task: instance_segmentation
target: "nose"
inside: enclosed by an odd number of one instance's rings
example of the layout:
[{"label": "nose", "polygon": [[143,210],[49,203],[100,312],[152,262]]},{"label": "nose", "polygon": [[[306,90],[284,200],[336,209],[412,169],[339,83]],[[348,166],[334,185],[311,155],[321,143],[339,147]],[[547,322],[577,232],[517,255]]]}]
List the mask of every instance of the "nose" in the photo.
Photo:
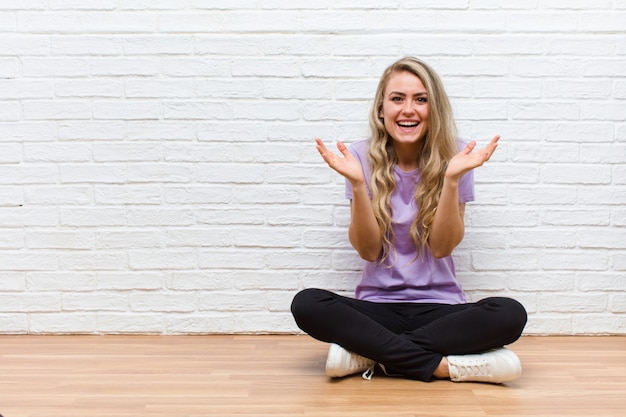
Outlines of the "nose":
[{"label": "nose", "polygon": [[413,103],[409,100],[407,100],[402,108],[402,113],[406,115],[413,114],[414,114],[415,110]]}]

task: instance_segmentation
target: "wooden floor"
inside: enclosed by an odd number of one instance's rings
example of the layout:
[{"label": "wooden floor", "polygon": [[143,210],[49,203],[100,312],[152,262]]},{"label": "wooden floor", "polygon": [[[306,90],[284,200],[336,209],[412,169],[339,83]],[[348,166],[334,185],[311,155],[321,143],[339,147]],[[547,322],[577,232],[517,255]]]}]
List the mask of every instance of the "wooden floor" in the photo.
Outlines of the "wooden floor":
[{"label": "wooden floor", "polygon": [[5,417],[97,417],[258,416],[362,417],[457,416],[547,416],[626,417],[626,337],[525,337],[510,347],[521,357],[524,368],[523,378],[507,385],[497,385],[440,381],[425,383],[381,376],[365,381],[358,376],[335,380],[327,379],[323,368],[328,346],[305,336],[0,336],[0,413]]}]

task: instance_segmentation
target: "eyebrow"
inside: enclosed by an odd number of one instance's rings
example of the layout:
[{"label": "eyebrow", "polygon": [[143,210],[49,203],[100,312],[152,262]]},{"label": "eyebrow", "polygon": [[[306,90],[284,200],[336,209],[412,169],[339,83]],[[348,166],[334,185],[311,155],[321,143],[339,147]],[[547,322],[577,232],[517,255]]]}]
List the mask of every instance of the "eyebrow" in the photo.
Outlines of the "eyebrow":
[{"label": "eyebrow", "polygon": [[[392,91],[388,94],[390,95],[394,95],[407,96],[405,93],[396,91]],[[422,96],[426,96],[428,95],[427,92],[422,92],[412,95],[415,97]]]}]

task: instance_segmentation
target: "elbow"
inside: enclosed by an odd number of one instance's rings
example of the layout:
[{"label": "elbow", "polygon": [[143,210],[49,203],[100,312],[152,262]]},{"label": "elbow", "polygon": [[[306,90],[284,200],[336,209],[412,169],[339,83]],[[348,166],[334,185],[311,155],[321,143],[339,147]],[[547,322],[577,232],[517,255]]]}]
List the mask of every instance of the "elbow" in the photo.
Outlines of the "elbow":
[{"label": "elbow", "polygon": [[369,252],[371,253],[359,253],[360,257],[364,260],[369,262],[373,262],[377,261],[379,257],[379,253],[374,254],[374,252]]},{"label": "elbow", "polygon": [[448,250],[439,249],[435,249],[431,248],[430,251],[431,253],[434,257],[439,259],[442,258],[449,256],[452,254],[452,249]]},{"label": "elbow", "polygon": [[453,252],[456,247],[462,240],[462,236],[453,241],[442,243],[435,245],[429,244],[428,249],[433,256],[438,259],[450,256]]},{"label": "elbow", "polygon": [[373,247],[355,247],[358,254],[363,260],[370,262],[374,262],[378,260],[381,254],[382,248],[378,247],[371,246]]}]

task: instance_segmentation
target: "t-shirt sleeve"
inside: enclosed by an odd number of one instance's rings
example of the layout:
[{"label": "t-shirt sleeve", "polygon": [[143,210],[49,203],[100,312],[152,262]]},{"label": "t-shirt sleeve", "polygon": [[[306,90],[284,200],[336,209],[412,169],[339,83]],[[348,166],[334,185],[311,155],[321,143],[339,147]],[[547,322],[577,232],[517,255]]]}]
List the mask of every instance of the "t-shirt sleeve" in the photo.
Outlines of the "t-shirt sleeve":
[{"label": "t-shirt sleeve", "polygon": [[472,170],[462,176],[459,181],[459,203],[464,204],[475,200],[474,181],[474,171]]},{"label": "t-shirt sleeve", "polygon": [[[367,159],[367,141],[360,141],[348,146],[349,151],[360,163],[363,169],[366,185],[371,198],[369,186],[369,174],[369,163]],[[345,183],[345,195],[347,199],[351,200],[353,196],[353,191],[350,183],[346,178]]]},{"label": "t-shirt sleeve", "polygon": [[[475,200],[474,181],[474,170],[470,170],[461,177],[459,181],[459,203],[464,204]],[[467,145],[467,141],[459,140],[457,144],[459,151],[463,150]]]}]

